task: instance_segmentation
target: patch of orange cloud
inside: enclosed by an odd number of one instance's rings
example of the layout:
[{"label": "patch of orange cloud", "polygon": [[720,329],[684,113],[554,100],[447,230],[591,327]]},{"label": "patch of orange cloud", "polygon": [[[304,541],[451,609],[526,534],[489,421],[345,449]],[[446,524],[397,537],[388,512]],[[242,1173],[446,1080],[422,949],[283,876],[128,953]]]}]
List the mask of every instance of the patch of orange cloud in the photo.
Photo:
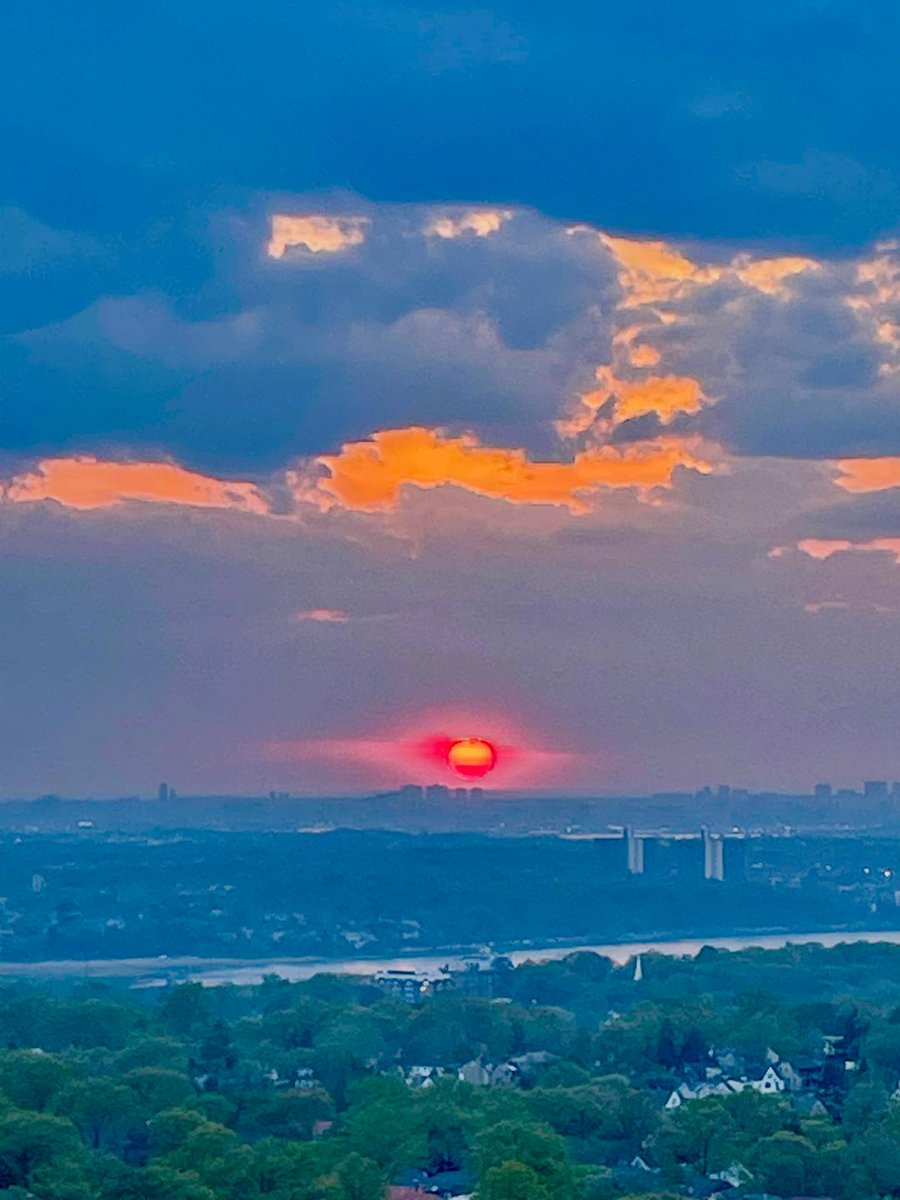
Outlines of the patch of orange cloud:
[{"label": "patch of orange cloud", "polygon": [[849,551],[886,552],[892,554],[900,566],[900,537],[881,537],[862,542],[855,542],[844,539],[804,539],[797,543],[797,549],[811,557],[821,561],[825,560],[838,553]]},{"label": "patch of orange cloud", "polygon": [[657,366],[661,360],[660,352],[654,347],[647,343],[640,343],[629,347],[628,354],[629,361],[632,366],[643,368]]},{"label": "patch of orange cloud", "polygon": [[434,216],[426,224],[423,231],[426,236],[434,236],[444,239],[454,239],[468,233],[478,237],[485,237],[498,232],[504,223],[514,215],[512,210],[494,209],[471,209],[461,213],[445,213]]},{"label": "patch of orange cloud", "polygon": [[883,378],[900,374],[900,240],[878,243],[874,257],[859,264],[856,273],[857,290],[846,298],[846,304],[854,311],[873,339],[886,349],[886,357],[879,366],[879,373]]},{"label": "patch of orange cloud", "polygon": [[[682,299],[695,288],[709,286],[727,278],[736,278],[746,286],[768,295],[786,299],[792,294],[785,280],[804,271],[820,269],[820,264],[814,259],[798,256],[783,256],[755,259],[748,254],[739,254],[727,265],[699,264],[664,241],[615,237],[598,231],[599,239],[615,258],[619,266],[618,280],[625,294],[618,307],[624,310]],[[572,233],[585,231],[585,226],[570,229]]]},{"label": "patch of orange cloud", "polygon": [[900,488],[900,457],[880,457],[868,459],[842,459],[837,465],[842,474],[835,482],[844,490],[853,493],[861,493]]},{"label": "patch of orange cloud", "polygon": [[312,254],[328,254],[340,252],[363,243],[369,222],[368,218],[360,216],[347,217],[317,214],[300,215],[274,214],[271,218],[271,233],[267,248],[268,257],[282,259],[288,249],[299,247]]},{"label": "patch of orange cloud", "polygon": [[767,295],[779,297],[785,299],[791,296],[791,291],[785,281],[790,277],[806,271],[821,269],[820,264],[813,259],[797,256],[784,256],[766,259],[753,259],[748,255],[741,255],[733,261],[732,266],[738,278],[745,284]]},{"label": "patch of orange cloud", "polygon": [[618,307],[631,308],[673,300],[691,287],[715,282],[721,275],[721,269],[713,266],[702,267],[662,241],[620,238],[600,233],[600,240],[611,252],[619,264],[618,280],[626,295]]},{"label": "patch of orange cloud", "polygon": [[612,426],[646,414],[656,414],[662,424],[669,424],[680,414],[694,415],[710,402],[696,379],[684,376],[651,376],[637,380],[625,380],[618,377],[611,367],[605,365],[596,368],[596,377],[600,387],[581,396],[578,410],[571,418],[557,422],[557,430],[563,436],[575,436],[591,427],[599,410],[613,400]]},{"label": "patch of orange cloud", "polygon": [[172,463],[99,461],[89,457],[42,460],[34,471],[14,477],[6,490],[5,499],[19,503],[53,501],[70,508],[86,510],[110,507],[126,501],[138,501],[220,509],[230,509],[259,514],[268,514],[269,507],[257,488],[251,483],[219,480],[189,471]]},{"label": "patch of orange cloud", "polygon": [[631,488],[646,489],[670,485],[675,468],[682,466],[707,474],[712,468],[688,442],[673,438],[618,447],[605,446],[580,453],[570,462],[531,461],[523,450],[483,446],[474,436],[448,437],[438,430],[415,427],[377,432],[368,441],[345,444],[338,455],[318,458],[329,474],[318,482],[318,489],[347,508],[366,511],[394,509],[405,485],[428,489],[452,485],[480,495],[517,504],[539,504],[563,506],[575,514],[590,510],[586,494],[605,488]]},{"label": "patch of orange cloud", "polygon": [[614,351],[623,352],[629,365],[640,368],[657,366],[661,359],[661,355],[657,348],[645,342],[638,342],[639,338],[646,333],[649,326],[642,324],[631,324],[618,330],[613,334],[612,341]]}]

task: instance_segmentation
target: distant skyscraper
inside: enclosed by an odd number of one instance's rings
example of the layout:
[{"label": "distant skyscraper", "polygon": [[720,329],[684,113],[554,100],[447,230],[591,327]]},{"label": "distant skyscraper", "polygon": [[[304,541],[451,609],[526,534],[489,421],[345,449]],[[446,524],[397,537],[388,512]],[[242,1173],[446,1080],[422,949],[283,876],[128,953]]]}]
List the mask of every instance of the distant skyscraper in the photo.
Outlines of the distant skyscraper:
[{"label": "distant skyscraper", "polygon": [[158,792],[158,801],[161,803],[167,803],[170,798],[170,790],[169,785],[165,782],[159,783]]},{"label": "distant skyscraper", "polygon": [[879,781],[872,780],[864,782],[864,795],[866,799],[878,800],[887,799],[889,794],[888,789],[888,783],[885,781]]},{"label": "distant skyscraper", "polygon": [[628,872],[633,875],[644,875],[644,843],[643,839],[635,836],[633,831],[629,826],[625,831],[627,866]]},{"label": "distant skyscraper", "polygon": [[429,801],[445,801],[449,799],[451,794],[449,787],[441,784],[431,784],[425,790],[425,799]]},{"label": "distant skyscraper", "polygon": [[705,826],[702,831],[704,859],[704,878],[710,880],[723,881],[725,876],[724,867],[724,842],[721,834],[711,834]]},{"label": "distant skyscraper", "polygon": [[407,784],[400,788],[398,795],[402,800],[412,802],[418,802],[423,799],[424,791],[422,786],[414,784]]},{"label": "distant skyscraper", "polygon": [[824,802],[830,802],[833,795],[833,791],[831,783],[817,783],[814,788],[814,797],[817,801]]}]

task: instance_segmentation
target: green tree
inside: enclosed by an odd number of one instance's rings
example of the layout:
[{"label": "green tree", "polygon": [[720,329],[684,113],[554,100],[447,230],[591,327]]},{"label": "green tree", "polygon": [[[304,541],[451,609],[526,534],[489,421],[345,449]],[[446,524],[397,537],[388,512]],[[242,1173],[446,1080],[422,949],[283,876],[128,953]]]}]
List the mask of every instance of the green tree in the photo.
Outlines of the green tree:
[{"label": "green tree", "polygon": [[568,1137],[585,1138],[597,1133],[604,1128],[607,1122],[607,1114],[595,1089],[589,1086],[573,1088],[534,1089],[528,1096],[528,1101],[538,1119],[544,1122],[557,1132]]},{"label": "green tree", "polygon": [[72,1069],[57,1057],[38,1050],[23,1050],[7,1051],[0,1056],[0,1091],[18,1107],[40,1112],[47,1108],[53,1098],[72,1078]]},{"label": "green tree", "polygon": [[426,1143],[427,1166],[433,1171],[443,1171],[459,1169],[463,1165],[470,1147],[470,1119],[453,1097],[452,1090],[440,1087],[423,1090],[417,1098],[417,1117],[421,1124]]},{"label": "green tree", "polygon": [[196,1061],[196,1068],[200,1073],[217,1074],[232,1070],[236,1064],[237,1058],[228,1026],[223,1020],[217,1020],[213,1024],[201,1043]]},{"label": "green tree", "polygon": [[573,1195],[573,1180],[565,1140],[548,1127],[536,1122],[505,1120],[481,1129],[476,1139],[474,1157],[480,1183],[484,1183],[492,1168],[498,1168],[508,1163],[517,1163],[529,1168],[549,1191],[554,1200],[566,1200]]},{"label": "green tree", "polygon": [[195,1171],[182,1169],[161,1163],[153,1163],[142,1172],[134,1200],[221,1200],[214,1190],[204,1182]]},{"label": "green tree", "polygon": [[856,1167],[868,1181],[872,1189],[880,1196],[900,1196],[900,1113],[895,1112],[893,1104],[886,1117],[870,1128],[854,1143],[852,1156]]},{"label": "green tree", "polygon": [[554,1200],[552,1193],[534,1169],[520,1162],[510,1161],[490,1168],[478,1190],[478,1200]]},{"label": "green tree", "polygon": [[195,1090],[188,1078],[179,1072],[163,1068],[134,1068],[123,1076],[123,1082],[135,1091],[146,1109],[151,1113],[157,1113],[167,1109],[183,1106],[195,1096]]},{"label": "green tree", "polygon": [[425,1136],[420,1123],[415,1120],[415,1097],[401,1080],[383,1077],[359,1080],[349,1091],[350,1102],[343,1121],[347,1145],[359,1155],[374,1162],[387,1174],[424,1162],[427,1153]]},{"label": "green tree", "polygon": [[807,1189],[807,1183],[810,1178],[810,1170],[815,1158],[815,1148],[805,1137],[786,1131],[782,1131],[760,1141],[753,1152],[752,1165],[755,1177],[762,1190],[774,1192],[781,1195],[802,1195]]},{"label": "green tree", "polygon": [[69,1121],[57,1116],[41,1113],[12,1112],[0,1117],[0,1185],[7,1186],[11,1184],[29,1185],[35,1169],[75,1151],[80,1144],[76,1127]]},{"label": "green tree", "polygon": [[197,1111],[185,1108],[173,1108],[157,1113],[149,1123],[150,1146],[154,1155],[165,1155],[181,1148],[195,1130],[207,1123],[207,1118]]},{"label": "green tree", "polygon": [[213,1022],[210,996],[201,983],[185,983],[166,990],[162,1003],[161,1010],[164,1021],[176,1034],[187,1037],[203,1036]]},{"label": "green tree", "polygon": [[127,1045],[116,1055],[115,1064],[119,1075],[137,1068],[150,1067],[162,1068],[184,1072],[188,1069],[188,1048],[182,1039],[167,1036],[161,1037],[152,1036],[142,1038]]},{"label": "green tree", "polygon": [[670,1157],[679,1163],[686,1163],[702,1174],[729,1165],[737,1155],[741,1144],[736,1126],[725,1104],[717,1097],[685,1103],[673,1111],[660,1131],[658,1145],[661,1153]]},{"label": "green tree", "polygon": [[312,1137],[315,1124],[320,1121],[333,1120],[335,1115],[334,1105],[329,1094],[320,1087],[279,1092],[275,1097],[262,1097],[257,1105],[243,1105],[240,1117],[240,1129],[251,1136],[268,1136],[306,1140]]},{"label": "green tree", "polygon": [[845,1129],[852,1135],[857,1135],[873,1127],[888,1110],[888,1092],[883,1086],[869,1082],[862,1082],[853,1087],[847,1095],[842,1108],[842,1122]]},{"label": "green tree", "polygon": [[384,1176],[376,1163],[356,1153],[352,1153],[338,1165],[336,1172],[340,1187],[340,1200],[382,1200],[384,1193]]},{"label": "green tree", "polygon": [[77,1127],[87,1146],[93,1149],[112,1148],[120,1146],[131,1130],[141,1122],[140,1105],[133,1089],[103,1077],[69,1083],[54,1099],[53,1108],[57,1114],[68,1117]]},{"label": "green tree", "polygon": [[125,1045],[130,1035],[141,1020],[137,1011],[116,1001],[94,997],[82,1000],[61,1002],[47,1012],[41,1026],[41,1044],[50,1049],[60,1050],[70,1047],[85,1049],[101,1047],[118,1050]]}]

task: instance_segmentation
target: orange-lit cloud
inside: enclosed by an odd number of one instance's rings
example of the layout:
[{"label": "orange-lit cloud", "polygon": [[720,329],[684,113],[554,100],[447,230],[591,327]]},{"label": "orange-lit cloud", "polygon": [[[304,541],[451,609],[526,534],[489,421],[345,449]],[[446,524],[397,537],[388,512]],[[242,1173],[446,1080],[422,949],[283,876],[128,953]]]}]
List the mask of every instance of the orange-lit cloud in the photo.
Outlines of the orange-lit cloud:
[{"label": "orange-lit cloud", "polygon": [[192,472],[168,462],[127,462],[105,461],[86,457],[42,460],[34,471],[14,477],[6,489],[4,499],[18,503],[54,501],[67,507],[84,510],[110,507],[128,501],[138,501],[220,509],[230,509],[259,514],[269,513],[269,507],[255,485],[247,482],[223,481]]},{"label": "orange-lit cloud", "polygon": [[813,259],[797,256],[784,256],[766,259],[753,259],[748,255],[740,255],[732,261],[732,269],[741,282],[767,295],[788,299],[792,293],[786,281],[791,277],[806,271],[821,270],[820,264]]},{"label": "orange-lit cloud", "polygon": [[330,254],[339,252],[364,243],[369,218],[359,216],[339,216],[316,214],[300,215],[274,214],[271,219],[271,235],[266,250],[270,257],[278,259],[283,258],[287,250],[298,247],[312,254]]},{"label": "orange-lit cloud", "polygon": [[561,505],[578,514],[591,508],[586,495],[604,488],[651,488],[670,485],[675,468],[681,466],[705,473],[712,469],[693,442],[672,438],[618,447],[607,446],[585,451],[569,462],[531,461],[523,450],[484,446],[473,436],[449,437],[436,430],[416,427],[376,432],[368,441],[345,444],[338,455],[321,457],[318,461],[330,473],[317,484],[321,492],[347,508],[369,511],[395,508],[404,485],[429,488],[451,485],[485,496],[518,504]]},{"label": "orange-lit cloud", "polygon": [[580,396],[577,410],[572,416],[557,423],[557,430],[563,436],[574,436],[591,427],[598,411],[612,401],[613,405],[612,425],[650,413],[656,414],[662,424],[670,424],[679,414],[695,414],[710,402],[697,380],[686,376],[650,376],[636,380],[619,379],[611,367],[603,365],[596,369],[596,377],[600,387]]},{"label": "orange-lit cloud", "polygon": [[629,347],[628,354],[630,365],[637,367],[652,367],[658,365],[661,360],[660,352],[654,347],[646,343],[638,343]]},{"label": "orange-lit cloud", "polygon": [[846,298],[847,305],[853,310],[873,341],[883,349],[884,357],[878,369],[883,378],[900,374],[900,241],[886,241],[875,246],[875,256],[857,265],[855,290]]},{"label": "orange-lit cloud", "polygon": [[434,236],[444,239],[454,239],[468,233],[481,238],[498,232],[504,223],[514,215],[512,210],[485,208],[477,208],[458,213],[443,213],[430,217],[423,230],[425,236]]},{"label": "orange-lit cloud", "polygon": [[797,543],[797,549],[815,559],[823,561],[836,554],[850,551],[883,552],[892,554],[900,566],[900,537],[881,537],[862,542],[855,542],[844,539],[818,539],[814,538],[804,539]]},{"label": "orange-lit cloud", "polygon": [[656,347],[645,342],[637,341],[653,326],[642,324],[630,324],[616,331],[612,338],[612,345],[615,356],[620,357],[623,353],[628,365],[640,368],[657,366],[661,359],[661,354]]},{"label": "orange-lit cloud", "polygon": [[298,611],[295,615],[295,619],[300,622],[329,623],[347,623],[350,619],[349,615],[342,610],[322,608],[311,609]]},{"label": "orange-lit cloud", "polygon": [[844,490],[853,493],[861,493],[885,490],[893,488],[900,488],[900,457],[881,457],[866,459],[847,459],[839,461],[837,465],[842,474],[836,479],[836,483]]},{"label": "orange-lit cloud", "polygon": [[755,259],[748,254],[737,255],[728,265],[698,264],[663,241],[640,240],[614,237],[599,233],[600,240],[613,254],[619,265],[619,282],[626,294],[619,307],[633,308],[649,304],[663,303],[682,298],[692,289],[711,285],[729,277],[734,277],[746,286],[768,295],[787,299],[792,294],[786,280],[802,272],[820,269],[820,264],[814,259],[798,256],[785,256]]},{"label": "orange-lit cloud", "polygon": [[715,282],[721,275],[720,268],[700,266],[664,242],[621,238],[599,233],[600,240],[611,252],[619,264],[619,282],[625,294],[620,304],[621,308],[633,308],[651,304],[665,303],[681,296],[693,287]]}]

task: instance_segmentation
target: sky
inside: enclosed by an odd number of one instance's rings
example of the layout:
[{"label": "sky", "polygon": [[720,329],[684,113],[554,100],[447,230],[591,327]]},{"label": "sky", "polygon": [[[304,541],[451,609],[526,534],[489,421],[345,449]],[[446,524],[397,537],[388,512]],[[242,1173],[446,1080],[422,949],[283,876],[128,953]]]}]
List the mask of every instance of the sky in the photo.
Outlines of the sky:
[{"label": "sky", "polygon": [[163,778],[183,793],[339,793],[448,778],[420,747],[434,737],[485,736],[498,746],[497,787],[623,794],[716,785],[785,790],[900,776],[900,150],[895,58],[900,12],[894,1],[790,0],[777,4],[492,5],[159,3],[142,7],[8,3],[0,61],[0,622],[0,796],[151,794]]}]

